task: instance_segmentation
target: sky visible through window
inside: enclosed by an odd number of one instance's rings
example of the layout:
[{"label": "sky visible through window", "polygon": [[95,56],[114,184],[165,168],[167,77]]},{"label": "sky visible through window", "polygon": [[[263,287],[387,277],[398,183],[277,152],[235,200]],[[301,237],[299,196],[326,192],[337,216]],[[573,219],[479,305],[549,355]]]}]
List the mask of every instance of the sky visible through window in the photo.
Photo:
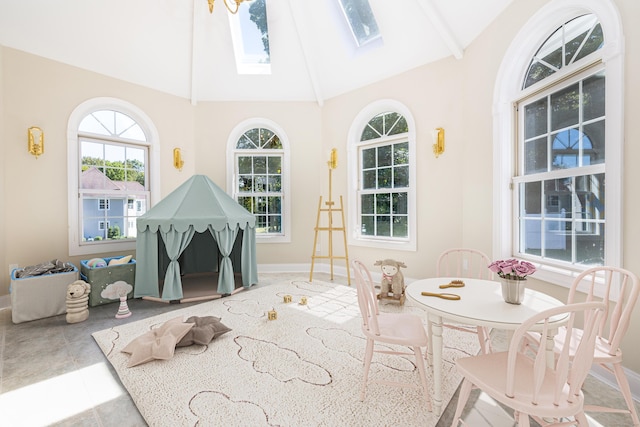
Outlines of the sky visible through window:
[{"label": "sky visible through window", "polygon": [[237,70],[239,74],[268,74],[271,72],[270,67],[270,54],[268,28],[267,21],[266,0],[253,0],[242,3],[237,14],[229,14],[230,23],[233,41]]}]

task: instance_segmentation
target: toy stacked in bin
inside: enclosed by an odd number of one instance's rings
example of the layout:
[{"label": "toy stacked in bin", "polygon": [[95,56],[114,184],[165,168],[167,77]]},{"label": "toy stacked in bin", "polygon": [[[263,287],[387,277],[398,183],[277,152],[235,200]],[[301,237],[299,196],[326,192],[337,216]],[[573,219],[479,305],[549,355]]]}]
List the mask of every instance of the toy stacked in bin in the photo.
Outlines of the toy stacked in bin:
[{"label": "toy stacked in bin", "polygon": [[[91,285],[91,292],[89,296],[89,304],[91,307],[108,303],[119,301],[119,300],[108,299],[102,298],[101,294],[107,285],[120,281],[124,281],[134,287],[136,262],[130,255],[124,256],[108,258],[97,258],[81,261],[81,278]],[[133,297],[133,289],[127,296],[128,299]]]},{"label": "toy stacked in bin", "polygon": [[[61,263],[55,260],[50,263],[46,263],[12,270],[10,291],[11,295],[12,319],[13,323],[19,323],[53,316],[66,313],[66,304],[67,286],[80,278],[78,270],[72,263]],[[26,275],[20,274],[34,268],[34,275]],[[43,273],[42,267],[52,266],[52,270]],[[62,269],[56,267],[63,264]]]}]

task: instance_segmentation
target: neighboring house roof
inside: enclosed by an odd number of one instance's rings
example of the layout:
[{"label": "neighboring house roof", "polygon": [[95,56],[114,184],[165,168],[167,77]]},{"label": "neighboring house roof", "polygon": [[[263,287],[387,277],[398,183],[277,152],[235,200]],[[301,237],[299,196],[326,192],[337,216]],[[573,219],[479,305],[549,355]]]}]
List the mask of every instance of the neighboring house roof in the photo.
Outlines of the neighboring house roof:
[{"label": "neighboring house roof", "polygon": [[120,187],[123,191],[133,191],[137,192],[146,190],[144,188],[139,182],[135,181],[111,181]]},{"label": "neighboring house roof", "polygon": [[93,166],[82,172],[80,179],[81,179],[81,188],[86,189],[114,190],[116,191],[120,190],[124,192],[139,192],[145,190],[143,185],[136,181],[114,181],[110,179],[96,167]]}]

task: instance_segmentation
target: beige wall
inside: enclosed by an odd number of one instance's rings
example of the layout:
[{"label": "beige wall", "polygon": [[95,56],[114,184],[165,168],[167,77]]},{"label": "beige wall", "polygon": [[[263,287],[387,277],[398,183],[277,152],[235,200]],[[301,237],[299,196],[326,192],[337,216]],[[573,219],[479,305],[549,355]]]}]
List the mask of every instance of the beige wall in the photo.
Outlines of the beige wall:
[{"label": "beige wall", "polygon": [[7,242],[5,232],[5,213],[7,200],[5,196],[5,178],[7,167],[7,157],[4,149],[5,145],[4,116],[4,72],[3,61],[4,51],[0,46],[0,279],[0,295],[7,294],[5,283],[8,279],[8,264],[6,261]]},{"label": "beige wall", "polygon": [[[492,179],[490,167],[492,163],[492,119],[493,93],[497,71],[504,54],[512,40],[530,16],[549,1],[544,0],[522,1],[516,0],[465,52],[463,63],[465,76],[462,80],[465,87],[464,93],[465,141],[465,171],[475,171],[466,175],[463,187],[464,220],[462,225],[465,245],[481,247],[485,239],[491,241],[491,183]],[[640,72],[640,30],[635,22],[640,14],[640,3],[633,0],[616,0],[616,4],[621,16],[625,37],[625,101],[623,214],[623,267],[640,275],[640,247],[635,236],[640,235],[640,225],[636,219],[640,206],[640,200],[637,196],[640,179],[640,170],[636,165],[640,155],[640,123],[636,118],[640,113],[640,101],[636,95],[640,89],[640,82],[637,77]],[[640,372],[640,346],[636,340],[640,332],[640,303],[633,313],[630,329],[622,345],[625,366],[635,372]],[[531,286],[564,300],[567,294],[566,289],[546,283],[530,280]]]},{"label": "beige wall", "polygon": [[[445,248],[460,245],[475,247],[492,254],[492,205],[493,95],[497,70],[510,42],[527,20],[546,0],[516,0],[465,52],[463,60],[446,59],[326,101],[322,107],[314,103],[200,103],[194,106],[188,101],[6,48],[0,49],[0,155],[3,168],[0,177],[0,266],[5,272],[9,263],[27,265],[54,258],[67,259],[79,264],[79,258],[69,258],[67,250],[67,205],[66,124],[72,110],[80,103],[92,97],[107,96],[121,98],[141,108],[155,122],[161,139],[162,195],[167,194],[194,173],[207,175],[226,189],[226,168],[225,151],[229,132],[238,122],[251,117],[262,117],[275,121],[287,133],[291,145],[292,175],[293,239],[290,244],[258,245],[258,264],[309,264],[318,197],[328,192],[326,162],[331,148],[338,147],[340,162],[334,174],[334,197],[347,194],[346,152],[347,133],[355,116],[371,102],[388,98],[401,102],[411,111],[417,127],[418,183],[418,252],[376,250],[353,246],[349,248],[350,258],[360,258],[368,264],[381,257],[403,260],[407,265],[406,277],[421,277],[433,274],[436,256]],[[617,0],[626,38],[626,64],[624,205],[624,267],[640,274],[640,247],[632,237],[640,235],[640,225],[635,219],[640,208],[637,192],[640,170],[634,165],[640,157],[640,101],[632,95],[640,92],[640,30],[633,19],[640,16],[640,3],[634,0]],[[636,309],[630,331],[623,345],[626,367],[640,373],[640,346],[633,341],[640,332],[640,309]],[[46,154],[37,160],[26,152],[25,130],[32,125],[40,125],[46,133]],[[430,131],[437,126],[446,129],[446,153],[437,159],[432,155]],[[184,149],[185,167],[181,173],[171,166],[171,151],[176,145]],[[531,280],[532,285],[564,300],[566,289]],[[0,296],[8,293],[8,275],[0,274]]]},{"label": "beige wall", "polygon": [[305,102],[272,103],[264,102],[235,102],[213,103],[199,103],[196,113],[196,139],[197,173],[209,176],[223,188],[227,190],[226,161],[226,149],[230,133],[237,124],[251,118],[261,118],[273,121],[284,131],[289,143],[291,159],[291,243],[257,244],[258,264],[302,264],[310,262],[320,185],[319,180],[324,179],[325,164],[321,159],[321,142],[323,138],[321,123],[321,111],[317,103]]},{"label": "beige wall", "polygon": [[[379,259],[392,258],[403,261],[407,266],[405,277],[423,277],[435,273],[435,259],[445,248],[462,244],[463,199],[459,196],[462,192],[463,176],[460,160],[464,155],[464,126],[462,110],[464,104],[459,101],[464,95],[459,81],[462,77],[461,64],[455,60],[445,60],[427,67],[422,67],[328,101],[323,108],[324,153],[336,146],[344,159],[335,173],[334,194],[347,196],[348,189],[346,164],[347,144],[347,134],[356,115],[372,102],[382,99],[392,99],[403,104],[410,110],[416,125],[417,165],[417,206],[418,252],[412,252],[372,249],[351,245],[348,256],[360,259],[368,265]],[[431,131],[437,127],[445,128],[446,152],[438,158],[433,155]],[[490,251],[490,240],[479,248]]]},{"label": "beige wall", "polygon": [[[0,224],[4,252],[0,261],[2,268],[0,295],[8,294],[9,277],[5,273],[9,264],[30,265],[56,258],[70,261],[79,266],[80,257],[68,257],[67,213],[67,123],[72,110],[87,99],[106,96],[119,98],[138,106],[152,119],[160,134],[162,194],[166,194],[184,180],[193,164],[188,164],[182,174],[172,167],[172,148],[177,144],[189,149],[193,146],[193,108],[188,101],[14,50],[6,48],[2,50],[2,105],[4,109],[1,154],[4,164],[2,174],[5,181],[2,202],[4,219]],[[36,159],[26,151],[26,129],[33,125],[42,127],[45,134],[45,154]]]}]

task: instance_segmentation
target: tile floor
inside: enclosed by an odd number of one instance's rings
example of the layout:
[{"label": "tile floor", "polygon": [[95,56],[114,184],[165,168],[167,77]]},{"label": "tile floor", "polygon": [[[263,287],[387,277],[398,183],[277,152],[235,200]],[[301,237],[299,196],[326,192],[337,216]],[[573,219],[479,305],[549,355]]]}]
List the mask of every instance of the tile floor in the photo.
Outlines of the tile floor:
[{"label": "tile floor", "polygon": [[[82,323],[68,324],[64,315],[18,324],[12,324],[10,309],[0,310],[0,426],[77,426],[118,427],[146,425],[115,373],[90,334],[124,322],[130,322],[175,309],[184,307],[189,304],[168,304],[139,300],[129,300],[129,306],[133,315],[125,319],[114,319],[119,305],[115,303],[91,308],[89,319]],[[514,425],[508,411],[499,406],[484,394],[474,392],[466,407],[466,424],[475,427],[505,427]],[[613,401],[620,405],[621,399],[616,391],[592,378],[588,378],[585,393],[589,402]],[[592,427],[628,426],[631,418],[621,415],[598,415],[589,418]],[[458,396],[454,396],[437,425],[439,427],[450,426]],[[286,276],[266,274],[260,277],[262,287]],[[328,275],[315,274],[316,280],[328,280]],[[297,279],[306,280],[299,275],[295,275]],[[343,278],[335,278],[339,283]]]}]

